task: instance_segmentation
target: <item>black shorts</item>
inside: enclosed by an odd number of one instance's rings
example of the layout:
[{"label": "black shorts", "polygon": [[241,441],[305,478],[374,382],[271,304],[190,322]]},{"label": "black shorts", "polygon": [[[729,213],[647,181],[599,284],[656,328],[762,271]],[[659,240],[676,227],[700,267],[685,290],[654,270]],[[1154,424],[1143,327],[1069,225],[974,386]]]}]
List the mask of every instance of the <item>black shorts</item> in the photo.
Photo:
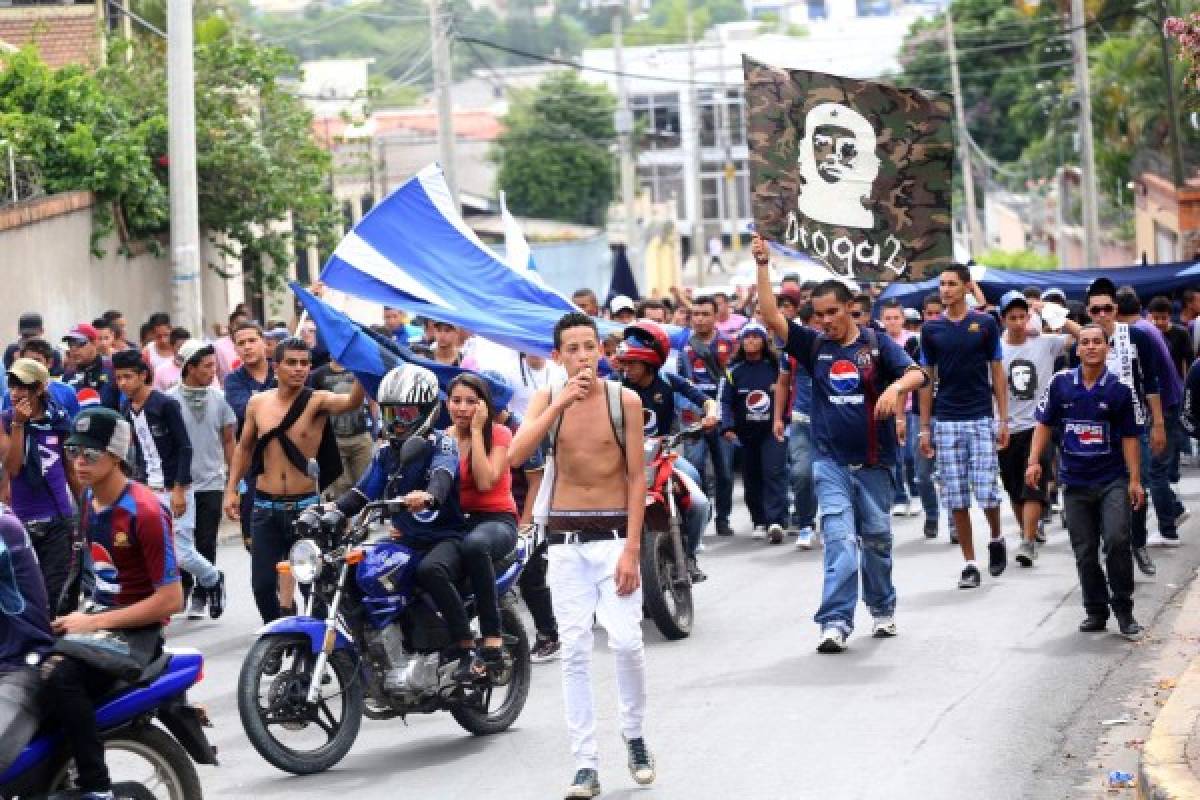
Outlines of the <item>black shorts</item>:
[{"label": "black shorts", "polygon": [[1034,430],[1031,429],[1010,434],[1008,446],[998,451],[999,465],[1002,483],[1011,500],[1015,502],[1031,501],[1045,504],[1047,497],[1047,483],[1051,476],[1051,448],[1047,447],[1043,452],[1039,461],[1042,467],[1042,474],[1037,488],[1030,487],[1025,481],[1025,473],[1029,458]]}]

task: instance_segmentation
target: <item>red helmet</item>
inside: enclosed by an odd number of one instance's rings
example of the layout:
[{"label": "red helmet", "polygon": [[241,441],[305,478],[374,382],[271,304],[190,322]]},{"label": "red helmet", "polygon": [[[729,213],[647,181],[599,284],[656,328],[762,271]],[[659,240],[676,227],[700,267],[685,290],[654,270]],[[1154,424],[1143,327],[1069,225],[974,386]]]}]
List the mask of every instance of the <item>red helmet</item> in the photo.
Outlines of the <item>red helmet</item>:
[{"label": "red helmet", "polygon": [[671,348],[669,338],[659,324],[644,318],[626,327],[623,332],[623,340],[619,346],[616,355],[619,360],[626,361],[641,362],[656,370],[662,367],[666,361]]}]

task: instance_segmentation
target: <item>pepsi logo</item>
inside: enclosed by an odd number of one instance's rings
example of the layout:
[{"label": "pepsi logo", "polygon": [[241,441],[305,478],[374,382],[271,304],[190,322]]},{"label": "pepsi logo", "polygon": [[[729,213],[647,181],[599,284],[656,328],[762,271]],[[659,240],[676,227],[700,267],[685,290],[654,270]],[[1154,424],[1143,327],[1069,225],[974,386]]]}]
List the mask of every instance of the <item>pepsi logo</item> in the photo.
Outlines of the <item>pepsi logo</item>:
[{"label": "pepsi logo", "polygon": [[1104,441],[1103,431],[1093,429],[1091,430],[1083,431],[1078,434],[1079,441],[1083,444],[1102,444]]},{"label": "pepsi logo", "polygon": [[652,408],[643,408],[644,431],[648,434],[654,434],[657,430],[657,414]]},{"label": "pepsi logo", "polygon": [[77,399],[81,407],[88,407],[100,404],[100,395],[95,389],[88,387],[77,390]]},{"label": "pepsi logo", "polygon": [[860,382],[859,370],[853,362],[840,358],[831,365],[829,373],[829,382],[834,391],[843,394],[853,392],[859,388]]},{"label": "pepsi logo", "polygon": [[707,369],[704,360],[699,358],[695,358],[692,362],[692,366],[694,371],[702,373],[707,373]]},{"label": "pepsi logo", "polygon": [[767,393],[762,390],[752,390],[746,397],[746,407],[748,412],[756,414],[766,413],[770,407],[770,399]]}]

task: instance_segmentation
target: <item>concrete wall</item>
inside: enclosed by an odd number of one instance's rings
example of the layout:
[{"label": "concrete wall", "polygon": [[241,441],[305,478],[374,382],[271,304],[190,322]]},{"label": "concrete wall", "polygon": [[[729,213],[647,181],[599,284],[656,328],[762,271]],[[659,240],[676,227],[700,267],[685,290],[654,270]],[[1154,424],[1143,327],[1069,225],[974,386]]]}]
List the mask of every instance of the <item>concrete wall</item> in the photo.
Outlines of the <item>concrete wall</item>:
[{"label": "concrete wall", "polygon": [[[145,253],[129,259],[118,252],[118,238],[111,234],[102,244],[104,258],[97,258],[90,252],[93,198],[87,192],[76,192],[56,195],[0,210],[0,342],[15,339],[17,317],[25,311],[38,311],[44,318],[47,335],[55,341],[74,324],[93,319],[111,307],[123,311],[129,323],[131,337],[150,313],[171,309],[171,281],[169,259]],[[224,322],[230,307],[240,299],[240,281],[226,281],[211,269],[204,270],[205,335],[212,336],[212,322]]]}]

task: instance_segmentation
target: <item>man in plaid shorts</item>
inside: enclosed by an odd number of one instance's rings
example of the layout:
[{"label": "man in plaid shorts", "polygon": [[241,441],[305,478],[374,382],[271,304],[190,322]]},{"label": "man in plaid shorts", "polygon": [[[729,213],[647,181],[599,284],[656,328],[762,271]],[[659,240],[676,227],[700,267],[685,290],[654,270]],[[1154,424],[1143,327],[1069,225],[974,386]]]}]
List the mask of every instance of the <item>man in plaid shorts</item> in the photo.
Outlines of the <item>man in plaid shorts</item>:
[{"label": "man in plaid shorts", "polygon": [[960,588],[978,588],[982,577],[976,564],[969,508],[971,492],[982,507],[990,527],[989,572],[994,577],[1003,573],[1008,559],[1000,528],[997,450],[1007,446],[1007,386],[1003,365],[999,326],[991,316],[969,309],[965,301],[972,283],[968,267],[956,264],[946,269],[939,278],[939,292],[945,308],[942,317],[925,322],[920,337],[923,364],[929,368],[931,381],[936,382],[936,397],[930,386],[920,390],[921,429],[918,436],[923,456],[936,458],[945,504],[951,513],[966,563],[958,584]]}]

